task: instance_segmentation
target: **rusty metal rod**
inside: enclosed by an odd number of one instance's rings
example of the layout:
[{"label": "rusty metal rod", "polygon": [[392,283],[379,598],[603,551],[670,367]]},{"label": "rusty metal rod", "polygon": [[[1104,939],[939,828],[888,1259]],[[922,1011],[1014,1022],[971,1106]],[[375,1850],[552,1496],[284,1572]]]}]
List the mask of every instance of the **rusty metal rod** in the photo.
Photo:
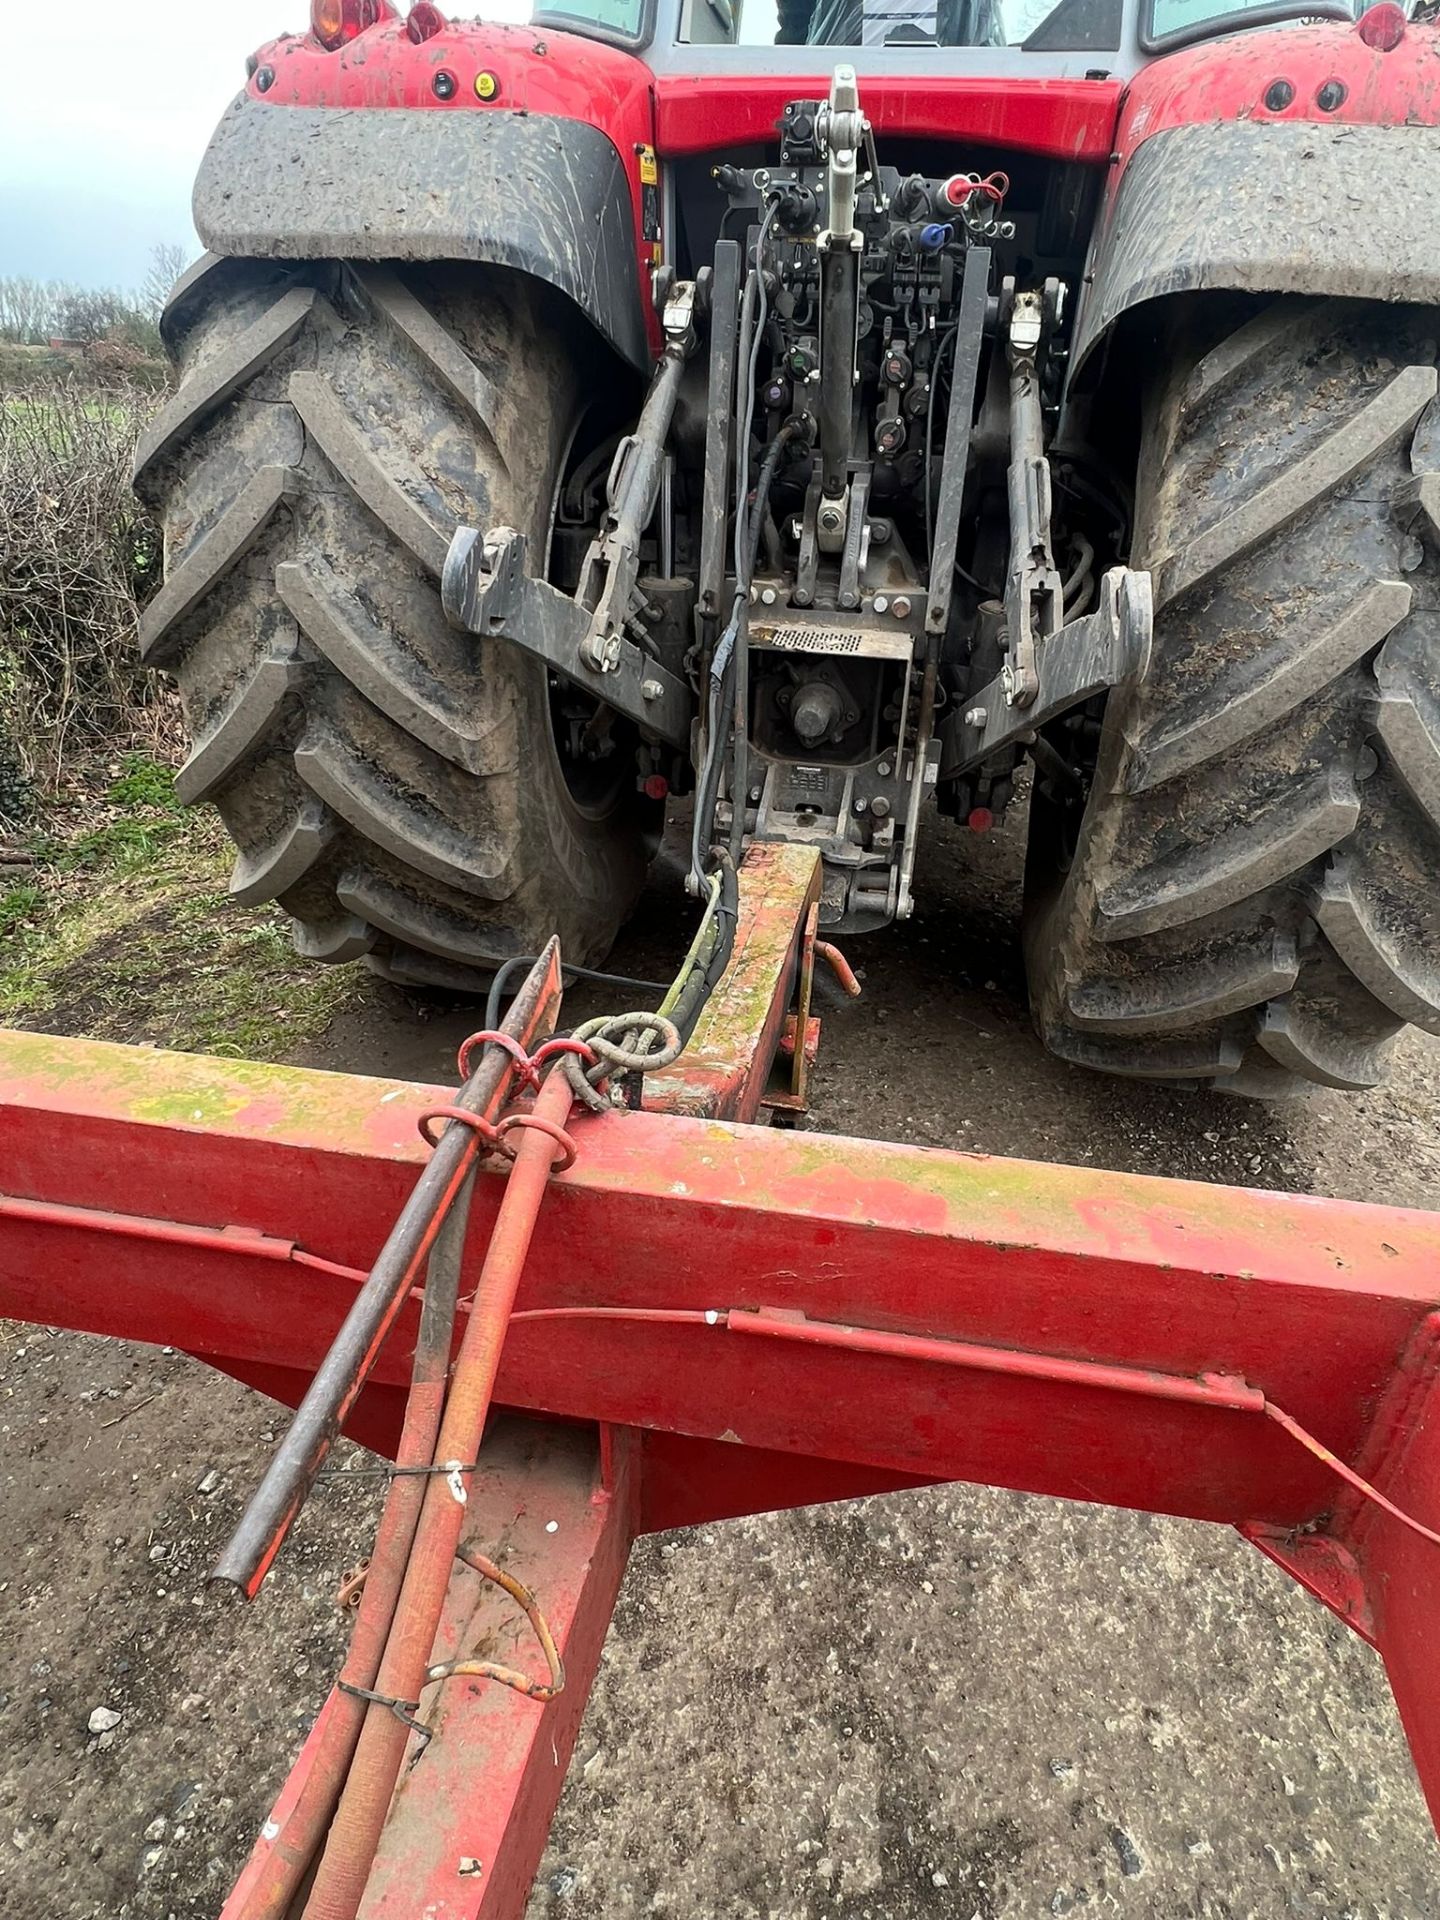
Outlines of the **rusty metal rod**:
[{"label": "rusty metal rod", "polygon": [[365,1702],[352,1690],[373,1688],[387,1641],[423,1503],[426,1480],[412,1471],[432,1464],[441,1423],[457,1307],[461,1268],[474,1180],[472,1172],[442,1228],[430,1258],[409,1393],[395,1464],[406,1471],[391,1481],[360,1598],[350,1645],[322,1722],[319,1742],[297,1801],[283,1818],[272,1816],[256,1845],[238,1905],[227,1907],[220,1920],[283,1920],[322,1844],[347,1776],[365,1714]]},{"label": "rusty metal rod", "polygon": [[295,1242],[256,1230],[234,1227],[213,1227],[0,1194],[0,1218],[11,1218],[35,1224],[188,1247],[208,1252],[308,1265],[337,1276],[363,1282],[365,1273],[302,1251]]},{"label": "rusty metal rod", "polygon": [[[558,1151],[551,1134],[531,1127],[522,1131],[455,1366],[436,1452],[436,1461],[473,1462],[478,1454],[505,1339],[539,1211]],[[350,1772],[304,1914],[306,1920],[356,1920],[409,1738],[409,1725],[378,1698],[369,1702]],[[466,1515],[450,1478],[428,1477],[416,1536],[374,1692],[384,1699],[418,1708]],[[552,1071],[541,1087],[534,1109],[537,1120],[562,1128],[572,1106],[572,1092],[564,1074]],[[461,1491],[468,1497],[470,1475],[460,1469]]]},{"label": "rusty metal rod", "polygon": [[847,959],[837,946],[832,943],[817,939],[814,944],[815,957],[826,962],[845,993],[850,997],[861,997],[862,987]]},{"label": "rusty metal rod", "polygon": [[1239,1412],[1263,1412],[1265,1394],[1243,1381],[1212,1373],[1189,1377],[1128,1365],[1087,1361],[947,1339],[807,1319],[779,1312],[730,1308],[722,1317],[731,1332],[811,1345],[1132,1394]]},{"label": "rusty metal rod", "polygon": [[514,1323],[569,1319],[695,1326],[807,1345],[1116,1392],[1238,1412],[1266,1412],[1264,1392],[1242,1380],[1216,1373],[1182,1376],[1124,1364],[1071,1359],[1061,1356],[814,1319],[782,1310],[741,1308],[675,1309],[601,1305],[580,1305],[523,1310],[512,1315]]},{"label": "rusty metal rod", "polygon": [[[367,1378],[384,1341],[423,1268],[442,1225],[475,1165],[482,1143],[474,1128],[452,1125],[431,1155],[240,1521],[214,1568],[212,1579],[232,1582],[253,1599]],[[509,1010],[502,1030],[523,1042],[552,1011],[559,999],[559,942],[552,938]],[[493,1120],[504,1102],[515,1063],[501,1048],[489,1047],[455,1099],[459,1107]]]}]

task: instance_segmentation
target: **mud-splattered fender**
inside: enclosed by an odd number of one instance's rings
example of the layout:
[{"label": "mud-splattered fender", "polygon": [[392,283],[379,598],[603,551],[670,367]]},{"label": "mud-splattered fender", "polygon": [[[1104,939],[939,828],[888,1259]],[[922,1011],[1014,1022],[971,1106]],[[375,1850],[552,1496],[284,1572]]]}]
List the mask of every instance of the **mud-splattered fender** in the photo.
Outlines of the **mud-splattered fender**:
[{"label": "mud-splattered fender", "polygon": [[640,292],[631,181],[609,134],[581,121],[542,114],[443,115],[429,110],[267,107],[242,94],[222,119],[202,164],[193,199],[197,229],[212,254],[253,258],[487,262],[530,274],[565,293],[631,365],[648,368],[650,358]]},{"label": "mud-splattered fender", "polygon": [[1082,295],[1074,357],[1075,377],[1120,315],[1169,294],[1204,290],[1311,294],[1430,304],[1440,301],[1440,253],[1434,245],[1434,211],[1440,187],[1440,32],[1411,23],[1393,49],[1370,47],[1350,25],[1321,23],[1240,34],[1164,56],[1142,70],[1127,87],[1118,124],[1104,209]]}]

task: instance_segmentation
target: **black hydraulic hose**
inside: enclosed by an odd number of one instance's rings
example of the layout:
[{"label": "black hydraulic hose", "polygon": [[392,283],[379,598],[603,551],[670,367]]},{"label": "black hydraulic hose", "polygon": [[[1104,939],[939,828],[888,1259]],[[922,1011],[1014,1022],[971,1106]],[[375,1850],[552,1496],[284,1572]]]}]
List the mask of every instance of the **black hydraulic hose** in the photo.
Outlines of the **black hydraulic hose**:
[{"label": "black hydraulic hose", "polygon": [[[485,1028],[492,1031],[498,1026],[502,1004],[509,981],[517,971],[536,965],[537,956],[518,956],[505,961],[496,972],[488,993],[485,1014]],[[663,993],[668,990],[663,984],[612,974],[562,962],[562,978],[567,982],[573,979],[581,979],[596,984],[649,993]]]},{"label": "black hydraulic hose", "polygon": [[808,422],[800,417],[787,420],[765,450],[757,481],[753,508],[748,519],[743,578],[737,584],[737,590],[747,593],[753,580],[763,526],[768,510],[769,496],[783,451],[790,442],[808,433]]},{"label": "black hydraulic hose", "polygon": [[739,621],[739,607],[737,603],[716,653],[721,672],[712,675],[708,696],[706,734],[708,749],[697,784],[692,842],[693,860],[697,879],[703,879],[703,863],[714,836],[714,823],[722,765],[719,737],[728,707],[733,676],[733,660]]}]

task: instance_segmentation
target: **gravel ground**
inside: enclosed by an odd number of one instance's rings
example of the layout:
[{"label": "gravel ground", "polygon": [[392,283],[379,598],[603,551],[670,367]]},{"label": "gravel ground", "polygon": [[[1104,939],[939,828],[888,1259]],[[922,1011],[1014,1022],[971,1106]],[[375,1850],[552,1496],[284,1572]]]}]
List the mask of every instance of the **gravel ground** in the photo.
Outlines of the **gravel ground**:
[{"label": "gravel ground", "polygon": [[[1220,1530],[958,1487],[730,1524],[639,1544],[531,1907],[529,1920],[615,1920],[647,1913],[752,1920],[1011,1920],[1047,1914],[1421,1920],[1440,1914],[1440,1861],[1380,1668],[1368,1650],[1236,1538]],[[213,1915],[342,1649],[334,1586],[363,1549],[377,1487],[354,1452],[312,1503],[263,1600],[248,1610],[205,1594],[203,1572],[278,1428],[274,1407],[170,1354],[9,1327],[0,1339],[0,1908],[4,1920],[188,1920]],[[813,1124],[822,1129],[1265,1187],[1436,1205],[1440,1049],[1411,1039],[1388,1090],[1273,1109],[1098,1080],[1043,1056],[1023,1012],[1014,926],[1020,822],[987,840],[932,830],[916,920],[850,950],[867,987],[863,1002],[827,1006]],[[339,1018],[309,1062],[442,1079],[468,1015],[384,992]],[[661,965],[671,881],[662,873],[615,961],[641,971]]]}]

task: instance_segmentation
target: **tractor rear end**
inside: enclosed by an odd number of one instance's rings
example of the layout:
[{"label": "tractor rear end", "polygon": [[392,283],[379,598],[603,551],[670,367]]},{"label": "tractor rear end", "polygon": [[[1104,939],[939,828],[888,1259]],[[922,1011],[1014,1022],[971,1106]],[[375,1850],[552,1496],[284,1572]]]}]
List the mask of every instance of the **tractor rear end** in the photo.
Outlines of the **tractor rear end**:
[{"label": "tractor rear end", "polygon": [[[513,1007],[466,1046],[459,1091],[305,1076],[0,1035],[0,1310],[184,1348],[297,1409],[216,1574],[255,1594],[341,1427],[396,1462],[345,1668],[226,1909],[226,1920],[521,1914],[631,1542],[642,1531],[958,1478],[1232,1524],[1383,1653],[1431,1808],[1440,1809],[1433,1595],[1440,1536],[1434,1217],[758,1130],[801,1113],[817,1036],[809,988],[828,932],[870,933],[915,910],[931,803],[984,832],[1030,783],[1026,944],[1036,1022],[1064,1057],[1119,1073],[1254,1092],[1374,1084],[1404,1023],[1434,1027],[1440,716],[1436,370],[1432,30],[1314,0],[1280,32],[1162,0],[1116,6],[781,9],[763,53],[727,5],[614,0],[513,28],[451,24],[430,4],[317,0],[311,30],[262,48],[205,161],[196,213],[213,255],[177,291],[165,321],[182,380],[139,451],[139,482],[166,516],[168,580],[145,621],[146,657],[179,678],[195,741],[181,793],[216,800],[238,844],[235,895],[283,902],[302,952],[464,992],[531,969]],[[681,798],[699,928],[661,1005],[557,1039],[564,967],[603,955]]]},{"label": "tractor rear end", "polygon": [[558,930],[576,962],[602,957],[633,900],[671,803],[691,802],[689,891],[711,901],[749,844],[806,844],[822,856],[822,926],[867,933],[914,912],[933,805],[984,833],[1029,789],[1025,941],[1035,1022],[1053,1051],[1105,1072],[1268,1095],[1377,1084],[1405,1024],[1440,1030],[1434,871],[1440,848],[1440,679],[1432,636],[1436,270],[1423,239],[1433,166],[1433,33],[1389,5],[1267,31],[1172,0],[846,16],[786,7],[770,29],[717,7],[611,4],[518,28],[450,24],[436,8],[325,0],[311,27],[262,49],[205,162],[195,206],[213,255],[177,292],[166,321],[182,384],[140,451],[139,483],[164,511],[170,579],[146,621],[146,658],[178,676],[196,742],[181,793],[215,799],[237,842],[236,898],[285,905],[301,952],[463,992]]}]

